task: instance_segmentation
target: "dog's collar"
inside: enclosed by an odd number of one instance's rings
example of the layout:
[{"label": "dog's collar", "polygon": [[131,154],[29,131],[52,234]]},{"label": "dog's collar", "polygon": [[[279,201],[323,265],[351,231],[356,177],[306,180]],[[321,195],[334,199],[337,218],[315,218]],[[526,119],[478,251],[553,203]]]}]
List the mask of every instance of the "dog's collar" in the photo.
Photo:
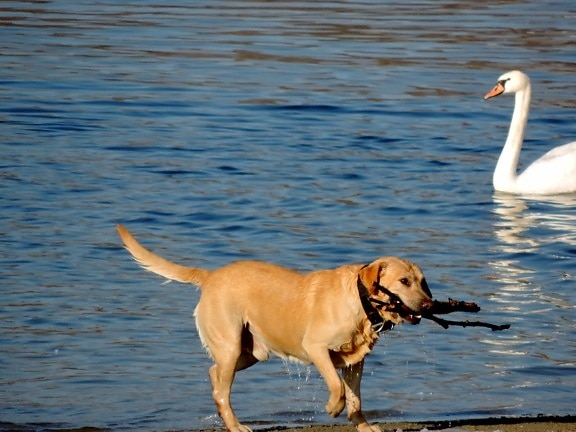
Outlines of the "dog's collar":
[{"label": "dog's collar", "polygon": [[384,320],[380,314],[377,307],[373,305],[376,303],[381,307],[386,305],[385,303],[371,297],[366,287],[363,283],[359,275],[358,274],[357,283],[357,287],[362,306],[371,324],[374,331],[378,333],[392,330],[395,324],[391,321]]}]

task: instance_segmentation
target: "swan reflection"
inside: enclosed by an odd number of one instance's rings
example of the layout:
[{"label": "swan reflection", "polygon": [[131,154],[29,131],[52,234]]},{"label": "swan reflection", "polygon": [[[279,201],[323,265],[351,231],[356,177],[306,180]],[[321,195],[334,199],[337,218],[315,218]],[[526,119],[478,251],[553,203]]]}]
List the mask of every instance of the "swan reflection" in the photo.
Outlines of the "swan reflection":
[{"label": "swan reflection", "polygon": [[510,253],[521,253],[534,252],[542,246],[549,243],[560,242],[574,246],[576,245],[576,194],[549,196],[539,196],[533,201],[530,196],[517,196],[499,193],[495,193],[493,197],[494,205],[494,214],[498,216],[494,223],[494,234],[500,242],[497,250]]},{"label": "swan reflection", "polygon": [[490,297],[512,321],[522,321],[514,334],[509,334],[496,340],[483,341],[492,347],[488,351],[517,355],[525,352],[540,357],[542,353],[533,352],[536,348],[532,345],[535,340],[545,343],[555,340],[558,330],[550,333],[550,328],[563,328],[567,322],[566,315],[557,312],[573,310],[569,297],[571,290],[566,291],[562,282],[576,277],[574,270],[574,249],[576,245],[576,194],[544,197],[519,196],[499,193],[493,194],[494,208],[493,232],[497,241],[492,250],[497,258],[489,263],[492,268],[492,277],[499,282],[499,287]]},{"label": "swan reflection", "polygon": [[[537,281],[543,279],[536,274],[546,268],[542,261],[548,261],[551,265],[550,270],[556,263],[557,272],[551,279],[549,274],[546,280],[551,282],[555,280],[560,281],[574,278],[573,252],[576,245],[576,194],[532,198],[528,196],[517,196],[499,193],[493,195],[494,205],[493,213],[497,216],[493,222],[494,234],[498,242],[493,248],[499,258],[489,263],[494,270],[494,278],[503,284],[498,293],[494,297],[495,301],[508,302],[507,296],[514,292],[523,293],[522,297],[513,296],[516,307],[527,301],[543,302],[542,287]],[[544,303],[549,304],[551,299],[548,298]],[[515,307],[512,303],[507,307]]]}]

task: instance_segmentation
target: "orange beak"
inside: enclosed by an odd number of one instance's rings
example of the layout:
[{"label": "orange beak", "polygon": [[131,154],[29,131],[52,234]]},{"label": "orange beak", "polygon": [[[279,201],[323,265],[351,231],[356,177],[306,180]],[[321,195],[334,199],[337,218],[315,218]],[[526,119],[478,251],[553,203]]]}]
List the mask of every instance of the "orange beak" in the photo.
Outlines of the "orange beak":
[{"label": "orange beak", "polygon": [[504,85],[500,82],[495,85],[493,89],[484,96],[484,100],[486,100],[497,96],[503,93],[505,89]]}]

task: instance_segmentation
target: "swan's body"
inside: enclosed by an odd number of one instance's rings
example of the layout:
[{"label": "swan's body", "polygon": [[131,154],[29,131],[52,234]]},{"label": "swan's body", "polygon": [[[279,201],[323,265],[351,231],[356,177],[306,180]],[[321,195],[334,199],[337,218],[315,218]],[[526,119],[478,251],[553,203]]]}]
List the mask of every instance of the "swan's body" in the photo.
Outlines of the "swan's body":
[{"label": "swan's body", "polygon": [[521,71],[512,71],[504,74],[499,78],[496,86],[483,98],[488,99],[506,93],[515,93],[515,105],[507,139],[495,169],[493,177],[493,186],[496,191],[525,194],[555,194],[576,192],[576,141],[554,148],[527,167],[521,174],[517,175],[517,167],[529,111],[531,95],[530,79]]}]

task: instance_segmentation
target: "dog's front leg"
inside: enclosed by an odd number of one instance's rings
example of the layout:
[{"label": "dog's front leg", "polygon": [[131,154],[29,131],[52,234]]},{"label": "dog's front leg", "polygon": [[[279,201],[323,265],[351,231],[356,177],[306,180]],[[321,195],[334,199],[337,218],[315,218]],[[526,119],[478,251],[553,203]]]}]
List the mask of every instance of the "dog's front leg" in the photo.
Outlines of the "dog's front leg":
[{"label": "dog's front leg", "polygon": [[345,406],[345,393],[344,384],[332,362],[327,346],[323,344],[315,344],[313,345],[304,346],[310,358],[315,365],[327,384],[330,394],[330,396],[325,408],[329,415],[336,417],[341,413]]},{"label": "dog's front leg", "polygon": [[361,409],[361,398],[360,387],[364,364],[364,360],[361,361],[353,365],[343,368],[342,371],[345,387],[347,412],[347,417],[356,427],[359,432],[381,432],[381,429],[377,426],[370,425],[366,420]]}]

